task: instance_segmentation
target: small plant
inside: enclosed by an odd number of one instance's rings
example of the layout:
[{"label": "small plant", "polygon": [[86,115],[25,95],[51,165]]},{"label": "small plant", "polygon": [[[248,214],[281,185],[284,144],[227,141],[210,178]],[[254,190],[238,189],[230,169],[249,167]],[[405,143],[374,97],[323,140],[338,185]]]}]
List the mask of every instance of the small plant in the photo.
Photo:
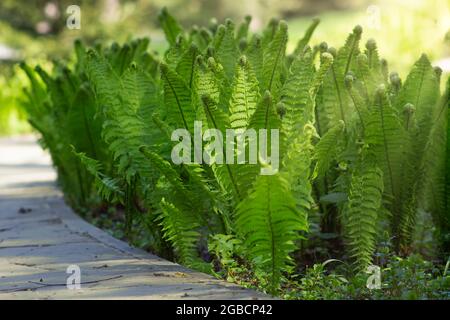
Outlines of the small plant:
[{"label": "small plant", "polygon": [[430,299],[448,299],[450,292],[450,277],[447,270],[438,268],[418,255],[412,255],[405,259],[391,254],[385,266],[381,267],[381,289],[368,289],[367,284],[369,275],[364,273],[353,275],[350,267],[340,263],[334,270],[329,271],[327,265],[331,260],[321,264],[316,264],[306,269],[304,274],[283,291],[283,297],[287,299],[324,300],[368,299],[372,300],[383,299],[405,300]]}]

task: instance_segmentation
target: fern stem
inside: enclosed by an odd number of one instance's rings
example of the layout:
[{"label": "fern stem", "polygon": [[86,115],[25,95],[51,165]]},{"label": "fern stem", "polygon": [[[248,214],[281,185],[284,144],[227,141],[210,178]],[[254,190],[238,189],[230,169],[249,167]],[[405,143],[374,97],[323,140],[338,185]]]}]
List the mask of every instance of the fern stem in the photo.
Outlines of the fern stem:
[{"label": "fern stem", "polygon": [[177,106],[181,115],[184,127],[185,127],[185,129],[189,131],[189,128],[185,118],[184,113],[181,107],[181,103],[180,102],[177,94],[172,84],[164,71],[163,73],[162,73],[169,86],[171,90],[174,95],[175,99],[177,103]]},{"label": "fern stem", "polygon": [[358,106],[356,99],[352,91],[352,89],[349,89],[349,94],[351,98],[357,112],[359,118],[361,122],[361,124],[363,131],[362,136],[364,139],[365,132],[365,128],[364,121],[362,116],[361,111]]},{"label": "fern stem", "polygon": [[333,78],[335,85],[339,103],[341,118],[343,121],[345,125],[346,128],[347,126],[345,116],[343,108],[343,104],[340,90],[335,71],[333,64],[331,67]]},{"label": "fern stem", "polygon": [[194,77],[195,69],[195,65],[197,57],[194,55],[192,55],[191,71],[189,83],[189,88],[192,88],[192,85]]},{"label": "fern stem", "polygon": [[272,278],[271,289],[272,293],[275,293],[276,288],[275,284],[276,282],[275,267],[276,269],[275,263],[276,259],[275,258],[276,250],[275,252],[274,234],[272,222],[272,215],[270,197],[270,188],[271,187],[267,188],[267,196],[266,194],[268,201],[267,205],[268,219],[268,223],[270,232],[271,248],[272,259],[271,260],[272,267],[271,274]]},{"label": "fern stem", "polygon": [[385,155],[389,173],[389,178],[391,186],[391,191],[393,195],[394,193],[394,184],[393,179],[392,168],[390,159],[389,154],[389,149],[387,143],[387,138],[385,132],[384,111],[382,102],[382,98],[383,97],[379,96],[379,100],[380,114],[380,120],[382,128],[383,140],[383,144],[385,152]]},{"label": "fern stem", "polygon": [[354,52],[356,48],[356,45],[359,40],[359,36],[358,38],[356,35],[355,33],[352,41],[352,45],[350,50],[350,54],[349,55],[346,64],[344,75],[346,75],[349,69],[351,61],[353,57]]},{"label": "fern stem", "polygon": [[83,186],[83,182],[84,182],[81,176],[80,169],[80,168],[77,162],[76,165],[76,171],[79,187],[82,201],[82,205],[85,206],[86,204],[86,198],[85,191]]},{"label": "fern stem", "polygon": [[271,73],[271,77],[269,83],[268,90],[271,91],[272,89],[273,79],[275,75],[276,70],[277,70],[280,58],[281,55],[284,50],[284,46],[280,46],[277,53],[277,58],[276,58],[274,66]]}]

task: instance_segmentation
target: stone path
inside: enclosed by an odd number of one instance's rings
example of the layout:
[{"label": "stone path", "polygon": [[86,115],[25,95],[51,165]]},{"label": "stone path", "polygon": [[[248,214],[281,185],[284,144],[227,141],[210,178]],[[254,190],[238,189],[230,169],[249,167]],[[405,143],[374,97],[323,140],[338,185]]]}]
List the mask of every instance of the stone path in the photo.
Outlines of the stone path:
[{"label": "stone path", "polygon": [[[64,204],[61,194],[55,186],[55,174],[50,164],[49,158],[37,145],[33,137],[0,139],[0,299],[264,299],[266,296],[188,269],[127,245],[84,221],[76,215]],[[81,289],[69,290],[66,286],[67,278],[71,275],[66,273],[68,265],[78,265],[81,271]]]}]

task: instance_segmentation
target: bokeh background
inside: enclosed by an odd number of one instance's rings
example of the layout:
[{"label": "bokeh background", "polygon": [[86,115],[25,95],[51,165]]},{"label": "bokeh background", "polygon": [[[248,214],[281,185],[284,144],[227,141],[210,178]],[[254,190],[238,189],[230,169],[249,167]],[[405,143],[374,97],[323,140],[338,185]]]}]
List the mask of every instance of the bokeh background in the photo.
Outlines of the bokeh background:
[{"label": "bokeh background", "polygon": [[[358,24],[364,28],[363,39],[376,38],[381,55],[389,61],[390,70],[395,70],[403,77],[414,62],[422,53],[426,53],[435,65],[439,65],[446,73],[450,73],[450,0],[263,0],[74,0],[0,0],[0,135],[25,132],[29,130],[18,105],[25,79],[16,66],[20,60],[26,60],[32,64],[39,64],[49,67],[48,61],[71,58],[73,40],[80,38],[92,45],[98,42],[125,41],[132,38],[147,36],[151,38],[153,49],[162,53],[166,47],[163,35],[158,25],[158,12],[165,6],[184,26],[208,24],[213,17],[220,22],[229,17],[239,23],[248,13],[253,17],[251,28],[255,30],[261,29],[272,17],[288,20],[291,48],[293,48],[313,17],[319,17],[321,22],[312,39],[312,45],[325,41],[332,46],[341,46],[349,32]],[[81,9],[81,30],[70,30],[66,27],[67,9],[71,5],[79,5]]]}]

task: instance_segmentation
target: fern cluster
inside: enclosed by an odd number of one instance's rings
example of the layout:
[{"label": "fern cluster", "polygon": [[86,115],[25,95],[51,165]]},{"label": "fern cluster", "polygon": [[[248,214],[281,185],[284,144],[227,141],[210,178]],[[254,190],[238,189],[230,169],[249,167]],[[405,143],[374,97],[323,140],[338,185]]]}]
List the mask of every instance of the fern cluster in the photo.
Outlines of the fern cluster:
[{"label": "fern cluster", "polygon": [[[105,205],[123,208],[127,232],[131,234],[135,223],[145,223],[155,242],[152,249],[161,253],[168,244],[179,262],[199,270],[213,273],[214,265],[205,253],[213,247],[216,257],[227,256],[224,265],[244,263],[250,265],[254,276],[264,288],[274,293],[295,269],[294,254],[307,239],[309,220],[317,216],[322,217],[322,230],[332,229],[342,236],[357,270],[362,270],[371,263],[380,224],[388,221],[398,251],[410,251],[418,209],[426,210],[433,216],[444,250],[448,250],[449,239],[448,178],[448,93],[440,97],[439,88],[440,76],[425,56],[421,57],[403,84],[396,73],[388,74],[386,62],[379,58],[375,42],[370,40],[362,52],[359,47],[362,30],[357,26],[339,51],[322,43],[312,48],[307,44],[319,20],[313,22],[292,53],[287,53],[288,29],[286,22],[272,20],[260,35],[249,31],[250,17],[237,27],[230,19],[223,24],[185,30],[164,9],[159,18],[170,48],[161,56],[149,50],[149,39],[141,39],[125,44],[87,49],[79,42],[75,42],[76,62],[69,65],[58,63],[51,74],[22,65],[31,82],[24,105],[34,128],[42,134],[42,142],[50,151],[66,196],[75,208],[90,208],[101,198]],[[254,163],[172,163],[171,152],[176,142],[171,139],[172,130],[182,128],[195,137],[195,121],[202,121],[203,129],[236,130],[278,129],[280,139],[278,171],[272,175],[260,175],[261,171],[270,169],[262,158]],[[218,239],[240,247],[234,255],[218,253]],[[242,155],[234,149],[230,156],[237,158]],[[241,152],[248,153],[248,140]]]},{"label": "fern cluster", "polygon": [[[371,263],[380,227],[388,223],[395,248],[400,253],[408,253],[413,250],[412,245],[418,211],[425,210],[438,219],[448,216],[448,209],[441,203],[439,208],[435,202],[445,201],[444,181],[434,176],[433,172],[445,178],[445,165],[435,166],[435,162],[445,162],[446,119],[448,100],[448,92],[441,97],[439,92],[441,70],[433,68],[425,54],[418,59],[403,84],[397,73],[388,73],[387,62],[379,58],[375,42],[369,39],[363,52],[358,48],[362,30],[357,26],[347,39],[345,45],[337,51],[322,44],[321,48],[335,55],[335,62],[326,77],[317,100],[316,123],[321,138],[316,147],[316,172],[318,178],[315,182],[320,196],[326,198],[338,193],[343,195],[339,202],[322,204],[322,213],[334,219],[333,225],[342,225],[342,233],[356,262],[356,268],[362,270]],[[441,220],[436,224],[441,233],[446,227],[445,221]],[[448,246],[441,241],[444,251],[448,251]]]}]

